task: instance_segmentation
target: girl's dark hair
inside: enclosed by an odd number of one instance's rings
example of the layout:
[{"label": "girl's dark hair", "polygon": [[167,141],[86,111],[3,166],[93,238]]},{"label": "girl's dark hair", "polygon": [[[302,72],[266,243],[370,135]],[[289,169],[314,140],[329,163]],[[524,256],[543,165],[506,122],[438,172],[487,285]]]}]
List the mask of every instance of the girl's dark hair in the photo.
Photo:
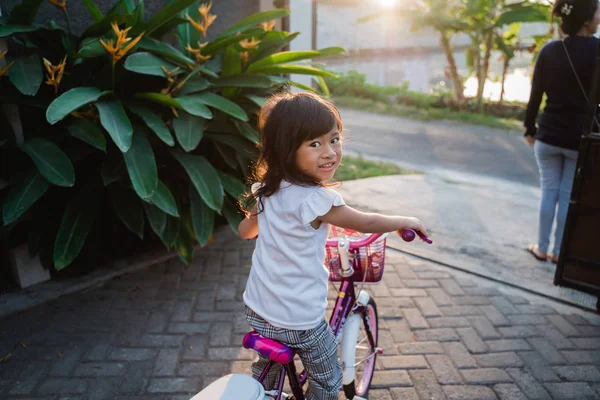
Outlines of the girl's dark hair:
[{"label": "girl's dark hair", "polygon": [[560,27],[565,34],[571,36],[576,35],[581,29],[586,22],[593,19],[598,7],[598,0],[557,0],[553,7],[552,14],[562,19]]},{"label": "girl's dark hair", "polygon": [[285,180],[295,184],[310,186],[323,184],[297,170],[296,163],[296,151],[304,141],[310,140],[326,134],[336,125],[340,134],[343,128],[340,113],[334,105],[315,94],[310,92],[293,93],[287,91],[276,94],[267,99],[259,114],[258,121],[260,137],[260,154],[251,177],[252,182],[261,182],[260,188],[254,194],[248,194],[246,200],[259,200],[259,212],[263,211],[260,197],[268,197],[274,194],[279,189],[281,181]]}]

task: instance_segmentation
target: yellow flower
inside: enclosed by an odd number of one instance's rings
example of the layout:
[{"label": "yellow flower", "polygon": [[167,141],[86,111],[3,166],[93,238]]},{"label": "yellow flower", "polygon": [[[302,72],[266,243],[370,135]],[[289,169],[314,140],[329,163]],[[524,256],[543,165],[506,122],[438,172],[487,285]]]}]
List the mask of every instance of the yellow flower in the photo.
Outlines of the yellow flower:
[{"label": "yellow flower", "polygon": [[195,21],[190,15],[186,13],[186,19],[191,23],[193,27],[205,37],[206,37],[206,33],[208,29],[212,24],[216,20],[217,16],[209,13],[210,9],[212,5],[212,2],[208,4],[205,3],[201,4],[198,10],[200,15],[203,18],[199,21]]},{"label": "yellow flower", "polygon": [[[10,63],[4,68],[3,69],[0,65],[0,77],[6,74],[11,67],[14,63],[14,61]],[[4,58],[7,53],[7,51],[0,53],[0,60]]]},{"label": "yellow flower", "polygon": [[274,20],[270,20],[272,21],[263,22],[259,24],[259,28],[260,27],[266,31],[271,31],[275,27],[276,21]]},{"label": "yellow flower", "polygon": [[206,4],[207,3],[202,3],[199,8],[198,10],[200,15],[204,18],[206,19],[210,10],[212,6],[212,0],[210,3]]},{"label": "yellow flower", "polygon": [[60,85],[64,72],[66,64],[67,57],[66,55],[59,64],[55,66],[48,60],[44,58],[43,60],[47,73],[47,80],[45,83],[49,85],[54,87],[56,95],[58,91],[58,86]]},{"label": "yellow flower", "polygon": [[59,8],[64,12],[66,12],[66,0],[48,0],[51,4]]},{"label": "yellow flower", "polygon": [[255,40],[254,38],[249,39],[251,40],[245,39],[239,42],[239,44],[242,48],[247,49],[253,49],[257,47],[260,42],[259,40]]},{"label": "yellow flower", "polygon": [[[134,39],[128,38],[127,34],[131,28],[131,27],[121,30],[119,28],[118,24],[115,20],[111,25],[113,30],[117,37],[116,42],[112,40],[105,41],[101,40],[100,42],[103,47],[108,53],[112,55],[113,61],[113,65],[115,64],[131,50],[141,39],[144,33],[142,33]],[[124,47],[122,46],[128,44]]]},{"label": "yellow flower", "polygon": [[202,49],[206,46],[207,43],[202,43],[198,42],[198,49],[192,48],[189,44],[186,46],[186,50],[193,54],[195,56],[197,65],[198,64],[200,64],[206,61],[212,57],[209,55],[206,56],[201,54]]}]

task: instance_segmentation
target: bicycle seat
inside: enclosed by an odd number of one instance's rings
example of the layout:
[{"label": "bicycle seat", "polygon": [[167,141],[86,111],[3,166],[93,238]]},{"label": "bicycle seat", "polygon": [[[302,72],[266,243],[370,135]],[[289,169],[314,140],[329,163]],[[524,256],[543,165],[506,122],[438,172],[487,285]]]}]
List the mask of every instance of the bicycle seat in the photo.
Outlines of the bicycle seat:
[{"label": "bicycle seat", "polygon": [[246,334],[243,339],[242,343],[245,348],[253,350],[275,362],[285,365],[293,361],[295,351],[283,344],[272,339],[263,336],[254,331]]},{"label": "bicycle seat", "polygon": [[270,400],[265,395],[263,386],[257,381],[248,375],[238,374],[231,374],[222,377],[211,384],[199,393],[194,396],[191,400]]}]

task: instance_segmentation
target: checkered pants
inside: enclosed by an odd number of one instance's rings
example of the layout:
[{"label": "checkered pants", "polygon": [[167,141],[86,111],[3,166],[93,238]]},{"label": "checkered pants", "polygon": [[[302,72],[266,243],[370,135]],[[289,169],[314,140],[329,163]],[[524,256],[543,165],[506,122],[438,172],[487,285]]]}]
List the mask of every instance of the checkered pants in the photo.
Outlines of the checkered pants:
[{"label": "checkered pants", "polygon": [[[296,351],[308,373],[308,389],[305,395],[307,400],[337,400],[339,392],[342,386],[342,372],[337,353],[337,346],[333,332],[325,319],[315,328],[307,330],[290,330],[276,327],[268,323],[251,309],[246,306],[246,317],[249,324],[255,331],[264,336],[285,344]],[[274,364],[264,381],[263,386],[268,390],[274,389],[277,385],[281,370],[281,365]],[[253,377],[257,380],[269,361],[267,357],[259,355],[259,360],[252,364]]]}]

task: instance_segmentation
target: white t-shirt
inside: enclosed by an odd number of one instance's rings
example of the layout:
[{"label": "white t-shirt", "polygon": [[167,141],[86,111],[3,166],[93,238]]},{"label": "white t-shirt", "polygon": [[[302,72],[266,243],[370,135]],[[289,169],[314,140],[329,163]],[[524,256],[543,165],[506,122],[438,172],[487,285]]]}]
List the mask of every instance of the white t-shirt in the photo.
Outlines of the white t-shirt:
[{"label": "white t-shirt", "polygon": [[263,210],[258,216],[259,233],[252,259],[252,266],[243,297],[245,304],[273,326],[294,330],[305,330],[315,328],[324,319],[327,303],[328,279],[328,271],[324,265],[325,247],[330,224],[322,223],[317,230],[309,224],[319,216],[325,215],[334,206],[345,205],[341,195],[336,191],[319,186],[303,187],[283,180],[277,193],[262,199]]}]

